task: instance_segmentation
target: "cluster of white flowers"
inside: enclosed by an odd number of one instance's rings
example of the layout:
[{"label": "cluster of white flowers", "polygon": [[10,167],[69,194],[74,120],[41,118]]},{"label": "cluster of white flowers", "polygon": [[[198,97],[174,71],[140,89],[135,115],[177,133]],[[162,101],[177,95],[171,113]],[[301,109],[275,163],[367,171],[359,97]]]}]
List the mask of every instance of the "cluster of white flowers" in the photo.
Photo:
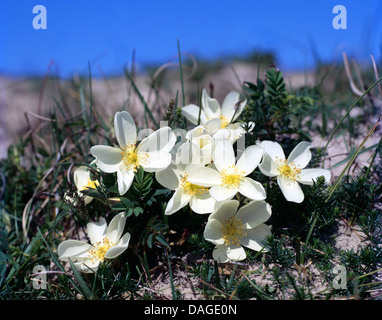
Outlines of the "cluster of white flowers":
[{"label": "cluster of white flowers", "polygon": [[[216,245],[212,258],[220,262],[245,260],[246,256],[243,246],[258,251],[262,249],[265,237],[271,234],[270,227],[264,223],[271,217],[271,206],[265,202],[266,192],[262,184],[249,177],[257,167],[265,175],[277,178],[277,182],[286,199],[300,204],[304,199],[304,195],[298,183],[310,185],[320,176],[324,176],[328,183],[330,179],[330,171],[323,169],[304,169],[311,160],[310,143],[306,142],[299,143],[287,158],[278,142],[263,141],[247,147],[239,154],[235,154],[234,145],[246,132],[239,122],[235,122],[242,112],[247,100],[241,101],[238,91],[229,93],[221,106],[216,99],[212,98],[203,89],[201,107],[192,104],[182,107],[182,113],[195,127],[187,132],[180,142],[176,143],[178,137],[170,127],[162,127],[138,142],[135,121],[127,111],[117,112],[114,119],[114,126],[118,147],[101,145],[93,146],[90,151],[95,158],[95,163],[101,171],[108,173],[117,173],[118,190],[121,196],[127,192],[132,184],[136,171],[140,167],[147,172],[155,172],[155,178],[163,186],[174,192],[165,209],[165,214],[170,215],[189,205],[192,211],[199,214],[210,214],[204,232],[205,239]],[[59,257],[63,260],[70,258],[76,262],[76,266],[83,272],[94,271],[102,260],[113,258],[126,250],[131,235],[127,233],[121,238],[126,219],[125,214],[118,214],[111,222],[109,228],[103,218],[99,223],[88,223],[87,230],[92,244],[71,240],[64,241],[58,248]],[[96,186],[95,182],[90,180],[88,171],[81,166],[75,174],[79,191]],[[250,201],[239,209],[240,202],[233,199],[239,193]],[[255,126],[251,122],[249,131]]]}]

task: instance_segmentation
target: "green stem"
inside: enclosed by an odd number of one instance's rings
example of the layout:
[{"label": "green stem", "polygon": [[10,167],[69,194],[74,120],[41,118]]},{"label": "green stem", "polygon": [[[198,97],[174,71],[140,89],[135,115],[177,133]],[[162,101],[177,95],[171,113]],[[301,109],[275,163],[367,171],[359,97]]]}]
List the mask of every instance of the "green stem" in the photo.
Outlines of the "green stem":
[{"label": "green stem", "polygon": [[177,41],[178,51],[178,55],[180,70],[180,76],[182,92],[183,106],[185,106],[185,97],[184,86],[183,75],[182,66],[181,55],[179,39]]},{"label": "green stem", "polygon": [[[313,230],[318,219],[318,214],[316,213],[314,213],[314,219],[311,225],[306,238],[305,242],[305,246],[307,246],[311,236]],[[304,251],[301,251],[300,263],[303,264],[305,257]]]}]

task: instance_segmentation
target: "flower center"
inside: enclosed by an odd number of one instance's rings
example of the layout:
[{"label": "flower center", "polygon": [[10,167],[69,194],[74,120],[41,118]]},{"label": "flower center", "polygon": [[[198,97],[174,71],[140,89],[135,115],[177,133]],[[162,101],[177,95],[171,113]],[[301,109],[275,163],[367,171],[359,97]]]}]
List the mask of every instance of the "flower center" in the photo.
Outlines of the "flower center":
[{"label": "flower center", "polygon": [[94,262],[94,260],[103,261],[104,261],[104,257],[106,253],[110,248],[114,246],[114,243],[111,241],[106,237],[104,237],[102,241],[100,241],[95,244],[93,244],[93,248],[89,250],[90,258],[91,256],[91,261]]},{"label": "flower center", "polygon": [[225,220],[223,222],[223,237],[225,245],[225,246],[233,244],[235,245],[239,245],[239,240],[248,234],[244,231],[243,226],[241,220],[234,217],[229,218],[231,219]]},{"label": "flower center", "polygon": [[229,123],[230,121],[224,116],[220,115],[219,117],[221,121],[221,126],[220,128],[222,129],[226,127]]},{"label": "flower center", "polygon": [[297,180],[296,179],[300,178],[299,175],[301,173],[301,169],[297,167],[300,165],[295,165],[293,161],[292,162],[288,164],[286,159],[280,159],[276,156],[276,163],[278,166],[278,170],[281,176],[291,181],[295,182]]},{"label": "flower center", "polygon": [[186,173],[182,176],[181,181],[181,185],[184,189],[186,193],[187,194],[192,196],[201,194],[207,191],[208,191],[208,189],[202,186],[190,183],[187,179],[188,179],[188,174]]},{"label": "flower center", "polygon": [[242,181],[244,176],[244,171],[239,170],[234,164],[226,169],[224,169],[220,172],[221,178],[221,184],[223,187],[230,188],[237,188]]},{"label": "flower center", "polygon": [[96,180],[91,180],[89,177],[87,183],[87,184],[82,187],[81,191],[83,190],[92,189],[96,189],[99,184],[100,183]]},{"label": "flower center", "polygon": [[131,144],[122,149],[122,153],[121,153],[123,156],[122,161],[126,166],[128,170],[132,170],[137,171],[137,169],[140,165],[142,163],[147,159],[148,155],[147,153],[138,154],[137,149],[135,144]]}]

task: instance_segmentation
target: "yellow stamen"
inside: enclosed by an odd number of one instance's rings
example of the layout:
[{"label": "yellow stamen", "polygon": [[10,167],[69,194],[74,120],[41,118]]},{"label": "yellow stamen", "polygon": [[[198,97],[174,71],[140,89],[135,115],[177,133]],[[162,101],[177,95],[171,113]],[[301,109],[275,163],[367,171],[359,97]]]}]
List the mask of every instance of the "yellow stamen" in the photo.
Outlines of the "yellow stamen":
[{"label": "yellow stamen", "polygon": [[81,190],[94,189],[96,189],[99,184],[100,183],[96,180],[91,180],[89,177],[87,183],[87,184],[83,186]]},{"label": "yellow stamen", "polygon": [[233,244],[235,245],[239,245],[239,240],[248,234],[244,231],[243,225],[240,219],[233,217],[229,218],[231,219],[225,220],[223,222],[223,237],[225,245],[226,246]]},{"label": "yellow stamen", "polygon": [[131,144],[122,149],[121,153],[123,156],[122,162],[125,164],[128,170],[132,170],[137,171],[137,169],[141,164],[145,162],[148,157],[148,153],[139,153],[138,155],[137,149],[135,144]]},{"label": "yellow stamen", "polygon": [[104,261],[104,257],[106,253],[110,248],[114,246],[114,243],[111,241],[106,237],[104,237],[102,241],[100,241],[95,244],[93,244],[93,247],[89,252],[91,259],[92,262],[94,262],[94,260],[101,261],[101,262]]},{"label": "yellow stamen", "polygon": [[181,185],[184,189],[186,193],[187,194],[192,196],[196,195],[201,194],[208,191],[208,189],[202,186],[193,184],[188,181],[188,175],[186,172],[181,178]]},{"label": "yellow stamen", "polygon": [[233,165],[231,166],[230,166],[226,169],[224,169],[220,172],[221,176],[221,184],[223,187],[230,188],[235,188],[239,186],[239,185],[242,181],[244,177],[244,171],[240,170],[234,165]]},{"label": "yellow stamen", "polygon": [[219,117],[221,121],[221,126],[220,128],[222,129],[226,127],[229,123],[230,121],[224,116],[220,115]]},{"label": "yellow stamen", "polygon": [[301,173],[301,169],[297,167],[299,167],[299,165],[295,165],[293,161],[292,162],[288,164],[286,159],[279,159],[276,155],[276,163],[278,166],[278,170],[280,174],[283,178],[287,179],[293,182],[300,178],[299,174]]}]

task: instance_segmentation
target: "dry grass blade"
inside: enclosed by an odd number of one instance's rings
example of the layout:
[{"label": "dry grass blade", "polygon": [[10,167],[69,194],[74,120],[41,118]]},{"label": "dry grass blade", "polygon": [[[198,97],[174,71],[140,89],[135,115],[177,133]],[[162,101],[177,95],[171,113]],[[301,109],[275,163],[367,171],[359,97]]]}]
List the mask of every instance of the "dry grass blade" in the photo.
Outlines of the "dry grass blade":
[{"label": "dry grass blade", "polygon": [[332,195],[338,186],[343,177],[348,169],[356,158],[366,142],[370,137],[377,127],[381,120],[381,117],[380,117],[368,134],[357,149],[354,154],[348,162],[347,164],[334,184],[334,186],[332,187],[326,200],[326,202],[330,199]]}]

